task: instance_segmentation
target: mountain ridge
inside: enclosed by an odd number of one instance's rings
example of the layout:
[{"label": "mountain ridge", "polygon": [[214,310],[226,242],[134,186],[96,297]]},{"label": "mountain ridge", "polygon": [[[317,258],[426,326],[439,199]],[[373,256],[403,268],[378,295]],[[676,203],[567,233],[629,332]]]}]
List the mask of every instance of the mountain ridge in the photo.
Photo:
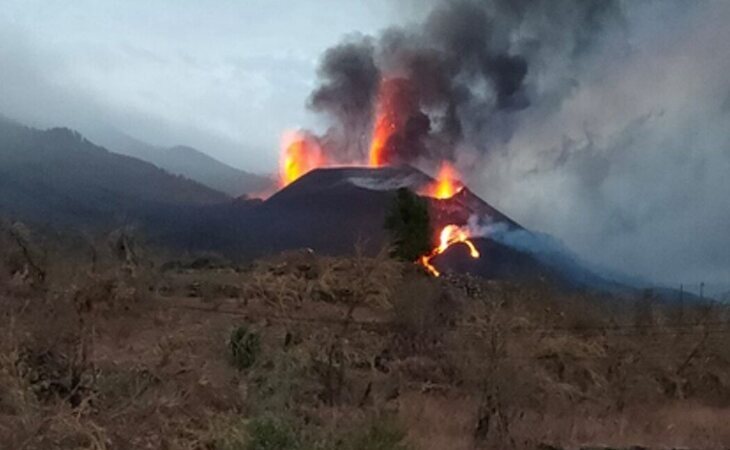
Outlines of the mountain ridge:
[{"label": "mountain ridge", "polygon": [[177,145],[170,147],[157,146],[147,143],[111,127],[100,129],[90,130],[91,138],[113,152],[137,158],[151,163],[175,175],[181,175],[234,197],[245,195],[253,195],[265,191],[273,185],[274,181],[268,177],[248,172],[228,165],[200,150],[186,145]]},{"label": "mountain ridge", "polygon": [[52,128],[44,130],[24,126],[12,121],[0,120],[0,212],[21,219],[71,225],[82,224],[111,223],[141,217],[154,210],[215,204],[228,201],[228,196],[194,181],[170,174],[148,162],[111,152],[95,144],[76,131],[66,128]]}]

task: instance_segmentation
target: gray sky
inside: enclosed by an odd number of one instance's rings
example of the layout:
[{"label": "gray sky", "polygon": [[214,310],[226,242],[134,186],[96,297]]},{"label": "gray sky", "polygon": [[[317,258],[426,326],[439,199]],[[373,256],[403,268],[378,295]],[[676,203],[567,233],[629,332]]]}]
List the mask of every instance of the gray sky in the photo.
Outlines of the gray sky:
[{"label": "gray sky", "polygon": [[42,125],[69,125],[84,129],[103,119],[111,125],[144,140],[161,145],[186,144],[196,146],[231,164],[264,172],[273,168],[280,134],[283,128],[311,124],[313,118],[305,113],[305,101],[314,84],[316,64],[322,51],[346,34],[354,32],[372,33],[394,22],[397,15],[388,0],[349,1],[337,0],[295,1],[271,0],[122,0],[118,1],[78,0],[5,0],[0,11],[0,96],[2,113]]},{"label": "gray sky", "polygon": [[[489,144],[490,152],[475,157],[465,150],[462,165],[473,169],[468,175],[469,185],[523,225],[555,235],[582,257],[599,265],[672,285],[705,282],[730,290],[730,45],[730,2],[719,1],[626,1],[626,32],[620,39],[608,32],[600,49],[565,66],[560,58],[549,58],[528,72],[529,85],[544,101],[520,114],[508,140]],[[423,19],[429,2],[314,0],[144,0],[78,0],[70,1],[4,0],[0,13],[0,113],[39,126],[67,125],[81,130],[108,125],[157,145],[188,144],[237,167],[262,172],[274,171],[281,131],[296,126],[316,127],[318,118],[305,109],[306,100],[316,83],[316,65],[323,51],[351,33],[375,34],[384,27]]]}]

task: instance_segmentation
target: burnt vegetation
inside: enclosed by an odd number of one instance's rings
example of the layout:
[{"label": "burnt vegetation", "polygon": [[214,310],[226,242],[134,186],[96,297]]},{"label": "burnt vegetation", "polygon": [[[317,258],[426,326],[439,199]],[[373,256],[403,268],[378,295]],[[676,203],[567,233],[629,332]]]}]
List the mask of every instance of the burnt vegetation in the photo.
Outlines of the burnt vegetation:
[{"label": "burnt vegetation", "polygon": [[374,449],[573,448],[586,445],[703,448],[725,448],[730,440],[727,428],[730,399],[730,355],[727,344],[730,316],[726,306],[710,303],[668,303],[648,291],[635,296],[611,297],[561,291],[544,282],[526,283],[500,282],[447,274],[435,280],[408,263],[386,256],[323,257],[308,251],[290,252],[240,265],[213,256],[173,255],[143,246],[131,230],[119,230],[110,236],[70,242],[70,238],[44,234],[15,223],[4,223],[0,255],[0,440],[5,448],[46,449],[188,448],[193,449]]}]

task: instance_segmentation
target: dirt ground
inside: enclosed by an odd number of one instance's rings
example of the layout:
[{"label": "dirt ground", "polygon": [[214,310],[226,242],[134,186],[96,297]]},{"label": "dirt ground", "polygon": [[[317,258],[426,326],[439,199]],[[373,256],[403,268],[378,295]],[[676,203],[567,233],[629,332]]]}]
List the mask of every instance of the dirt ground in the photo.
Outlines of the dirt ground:
[{"label": "dirt ground", "polygon": [[147,256],[97,258],[93,264],[69,257],[61,263],[35,263],[42,275],[9,249],[0,258],[4,262],[0,293],[0,449],[436,449],[665,448],[720,449],[730,447],[730,314],[721,305],[664,304],[647,291],[633,299],[559,292],[546,282],[522,283],[493,282],[458,276],[431,278],[412,265],[378,257],[329,258],[304,251],[287,253],[242,267],[211,257],[161,261]]}]

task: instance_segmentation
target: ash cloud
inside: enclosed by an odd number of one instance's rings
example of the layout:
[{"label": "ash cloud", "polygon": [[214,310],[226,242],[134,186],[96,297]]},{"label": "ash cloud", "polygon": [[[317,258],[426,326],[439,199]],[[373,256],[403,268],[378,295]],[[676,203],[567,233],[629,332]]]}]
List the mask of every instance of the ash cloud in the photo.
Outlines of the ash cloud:
[{"label": "ash cloud", "polygon": [[339,126],[331,129],[326,140],[326,147],[335,147],[345,154],[344,160],[355,159],[363,152],[367,145],[365,138],[370,128],[372,106],[376,98],[380,79],[380,71],[375,62],[375,46],[371,38],[360,36],[350,36],[347,41],[326,51],[318,70],[318,76],[321,81],[319,86],[311,95],[308,106],[314,111],[324,113]]},{"label": "ash cloud", "polygon": [[395,112],[396,131],[385,146],[389,162],[428,163],[434,159],[457,159],[455,151],[465,143],[472,145],[477,152],[489,152],[492,141],[508,140],[521,111],[540,105],[567,91],[562,84],[547,92],[540,92],[534,85],[540,82],[541,73],[552,59],[560,58],[567,67],[598,42],[596,36],[604,28],[620,25],[622,15],[619,1],[579,0],[550,1],[460,0],[436,2],[430,14],[418,26],[389,28],[376,38],[351,39],[327,51],[321,61],[319,86],[312,95],[310,104],[315,111],[326,113],[333,122],[328,134],[330,152],[352,158],[353,145],[364,155],[377,108],[378,87],[390,80],[403,80],[395,95],[406,100]]},{"label": "ash cloud", "polygon": [[[730,139],[728,115],[722,111],[728,88],[726,74],[730,68],[730,51],[725,43],[730,37],[726,23],[730,13],[730,5],[722,2],[634,2],[624,4],[625,14],[619,29],[603,29],[590,52],[580,45],[573,63],[565,67],[555,62],[544,73],[544,86],[568,86],[567,92],[526,111],[513,124],[512,137],[484,156],[470,180],[471,186],[524,225],[558,236],[577,254],[593,263],[678,288],[680,283],[695,287],[704,281],[726,291],[730,282],[730,241],[728,237],[730,182],[725,175],[730,169]],[[570,74],[572,84],[566,84],[566,74]]]}]

